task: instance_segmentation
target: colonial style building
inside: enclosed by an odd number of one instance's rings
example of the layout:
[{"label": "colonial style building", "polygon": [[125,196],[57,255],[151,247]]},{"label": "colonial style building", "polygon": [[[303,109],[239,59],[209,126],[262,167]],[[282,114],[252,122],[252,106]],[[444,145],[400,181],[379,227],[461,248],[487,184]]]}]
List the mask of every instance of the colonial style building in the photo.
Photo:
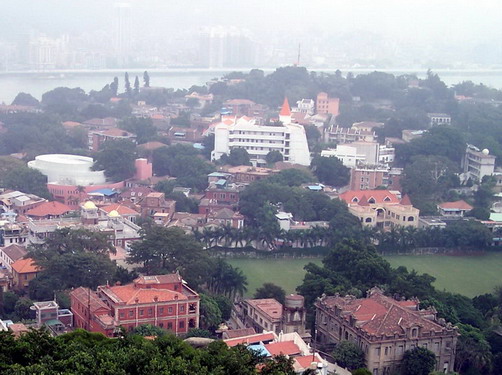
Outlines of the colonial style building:
[{"label": "colonial style building", "polygon": [[317,339],[324,344],[337,344],[343,341],[351,341],[361,348],[365,352],[366,366],[374,375],[385,375],[394,373],[402,358],[405,351],[418,347],[423,347],[433,352],[436,356],[436,371],[449,372],[454,370],[455,350],[458,333],[456,328],[442,319],[437,319],[435,309],[420,310],[418,299],[398,301],[384,295],[380,289],[374,288],[370,290],[367,298],[357,299],[352,296],[340,297],[339,295],[323,297],[316,302],[316,317]]},{"label": "colonial style building", "polygon": [[273,298],[263,299],[246,299],[234,308],[232,315],[234,320],[239,328],[254,328],[256,332],[268,331],[272,331],[279,335],[280,332],[287,333],[296,332],[302,336],[310,338],[305,329],[306,313],[303,296],[299,295],[292,294],[285,296],[285,304],[283,305]]},{"label": "colonial style building", "polygon": [[199,295],[193,290],[187,286],[178,273],[154,276],[142,276],[136,279],[132,284],[109,286],[99,286],[96,291],[81,287],[71,291],[71,310],[74,315],[74,324],[76,328],[82,328],[94,332],[100,332],[110,337],[114,335],[120,326],[129,331],[140,325],[149,324],[168,330],[177,335],[184,334],[190,329],[199,327]]},{"label": "colonial style building", "polygon": [[385,228],[390,228],[396,226],[407,226],[418,227],[419,210],[413,207],[408,196],[400,199],[396,193],[387,190],[360,190],[356,191],[348,191],[340,195],[339,198],[347,203],[349,212],[360,219],[361,223],[366,226]]}]

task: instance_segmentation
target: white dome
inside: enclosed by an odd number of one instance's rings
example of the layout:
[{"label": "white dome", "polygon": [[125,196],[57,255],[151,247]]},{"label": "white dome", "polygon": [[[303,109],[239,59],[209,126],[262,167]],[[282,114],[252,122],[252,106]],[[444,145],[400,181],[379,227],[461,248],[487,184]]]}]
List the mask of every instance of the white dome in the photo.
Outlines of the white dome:
[{"label": "white dome", "polygon": [[104,171],[92,171],[91,167],[95,164],[92,158],[78,155],[62,154],[47,154],[38,156],[33,160],[28,162],[28,166],[38,170],[48,178],[48,182],[63,185],[69,185],[84,186],[105,184],[106,180],[104,175]]},{"label": "white dome", "polygon": [[113,210],[108,214],[108,217],[112,218],[116,218],[122,216],[117,212],[119,211]]},{"label": "white dome", "polygon": [[482,150],[482,153],[485,155],[489,155],[489,149],[486,149],[486,148]]},{"label": "white dome", "polygon": [[93,201],[87,201],[83,206],[84,209],[88,210],[92,209],[96,209],[97,208]]}]

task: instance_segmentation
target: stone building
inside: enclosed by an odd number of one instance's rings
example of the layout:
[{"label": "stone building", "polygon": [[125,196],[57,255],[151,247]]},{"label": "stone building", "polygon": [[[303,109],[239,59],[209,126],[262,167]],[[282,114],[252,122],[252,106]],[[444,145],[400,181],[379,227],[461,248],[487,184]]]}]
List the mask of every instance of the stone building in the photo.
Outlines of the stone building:
[{"label": "stone building", "polygon": [[418,299],[398,301],[383,295],[382,289],[372,288],[369,292],[367,298],[356,299],[352,296],[324,296],[315,303],[316,315],[317,340],[322,344],[337,344],[343,341],[351,341],[361,348],[365,352],[366,366],[374,375],[385,375],[393,373],[399,365],[405,351],[420,347],[428,349],[436,355],[436,371],[449,372],[454,370],[455,350],[458,335],[457,328],[441,319],[437,319],[435,309],[420,310]]}]

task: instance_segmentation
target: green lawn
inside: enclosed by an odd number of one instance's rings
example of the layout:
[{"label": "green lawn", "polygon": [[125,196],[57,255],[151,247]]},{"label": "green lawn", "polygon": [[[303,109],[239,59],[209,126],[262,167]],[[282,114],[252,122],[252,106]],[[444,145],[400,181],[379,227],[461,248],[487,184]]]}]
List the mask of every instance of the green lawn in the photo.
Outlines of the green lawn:
[{"label": "green lawn", "polygon": [[[389,256],[385,257],[393,267],[406,266],[409,270],[414,269],[421,273],[428,273],[436,278],[435,286],[439,289],[444,289],[471,297],[481,294],[492,292],[495,286],[502,285],[502,253],[491,253],[481,256],[450,256],[432,255],[410,256]],[[252,296],[255,290],[265,282],[271,282],[281,286],[289,293],[293,293],[297,285],[301,284],[304,274],[303,266],[309,262],[320,264],[322,260],[318,259],[228,259],[229,263],[242,269],[248,278],[248,291],[247,296]]]}]

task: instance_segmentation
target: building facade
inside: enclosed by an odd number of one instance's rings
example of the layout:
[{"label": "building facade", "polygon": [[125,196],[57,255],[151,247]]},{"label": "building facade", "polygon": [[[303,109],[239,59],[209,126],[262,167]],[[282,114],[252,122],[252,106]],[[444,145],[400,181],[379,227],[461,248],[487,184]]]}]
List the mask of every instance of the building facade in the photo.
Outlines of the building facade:
[{"label": "building facade", "polygon": [[472,145],[468,145],[463,159],[462,160],[462,166],[463,170],[467,177],[475,180],[481,182],[484,176],[493,175],[495,168],[495,163],[496,157],[489,154],[489,149],[484,149],[481,151],[476,147]]},{"label": "building facade", "polygon": [[436,357],[436,371],[447,372],[454,372],[455,350],[458,335],[457,328],[441,319],[437,319],[435,309],[420,310],[419,301],[415,299],[398,301],[384,295],[380,289],[374,288],[369,291],[368,297],[359,299],[352,296],[341,297],[337,295],[333,296],[324,296],[315,303],[316,311],[317,340],[324,344],[337,344],[343,341],[349,341],[354,343],[365,352],[366,366],[374,375],[386,375],[396,372],[405,351],[421,346],[433,352]]},{"label": "building facade", "polygon": [[291,114],[289,106],[286,100],[280,114],[280,120],[282,124],[275,126],[258,125],[255,118],[249,118],[244,116],[240,118],[227,118],[223,121],[215,126],[215,148],[211,156],[213,161],[220,159],[223,154],[229,154],[232,149],[239,148],[243,148],[248,152],[251,162],[256,166],[266,165],[266,155],[272,151],[278,151],[283,155],[284,161],[307,166],[310,165],[310,155],[305,130],[303,126],[291,123]]},{"label": "building facade", "polygon": [[74,315],[74,328],[81,328],[94,332],[100,332],[112,338],[121,327],[129,331],[141,325],[150,324],[172,332],[177,335],[186,334],[190,328],[199,328],[199,295],[186,284],[178,273],[165,275],[151,276],[142,276],[136,279],[132,284],[109,286],[99,286],[96,291],[81,287],[71,291],[71,310]]}]

